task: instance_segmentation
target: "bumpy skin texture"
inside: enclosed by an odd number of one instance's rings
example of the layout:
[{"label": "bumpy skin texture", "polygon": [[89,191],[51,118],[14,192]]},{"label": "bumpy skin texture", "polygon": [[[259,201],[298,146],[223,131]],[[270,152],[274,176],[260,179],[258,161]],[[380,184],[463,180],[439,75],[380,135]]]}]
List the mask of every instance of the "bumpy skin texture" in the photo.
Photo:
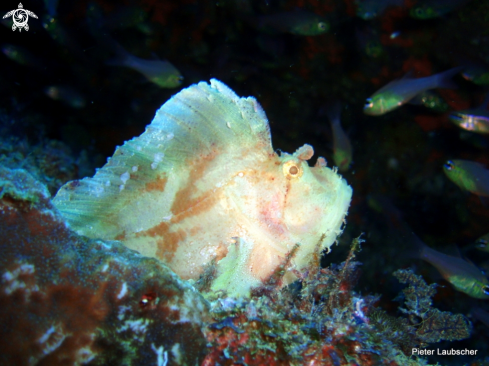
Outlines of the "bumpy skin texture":
[{"label": "bumpy skin texture", "polygon": [[[68,183],[57,194],[53,202],[78,233],[94,238],[116,239],[145,255],[161,259],[184,279],[198,278],[214,258],[217,264],[217,277],[212,286],[213,291],[225,290],[231,295],[245,295],[269,276],[297,242],[301,245],[292,262],[296,269],[303,268],[317,245],[324,249],[331,246],[340,232],[351,198],[352,190],[340,176],[325,166],[325,160],[320,157],[315,167],[310,167],[307,162],[313,155],[312,146],[305,145],[292,154],[283,153],[279,156],[273,151],[268,122],[264,112],[254,98],[240,98],[220,81],[212,80],[210,84],[199,83],[181,91],[159,109],[153,121],[142,135],[126,142],[94,177]],[[286,282],[294,278],[289,272]]]}]

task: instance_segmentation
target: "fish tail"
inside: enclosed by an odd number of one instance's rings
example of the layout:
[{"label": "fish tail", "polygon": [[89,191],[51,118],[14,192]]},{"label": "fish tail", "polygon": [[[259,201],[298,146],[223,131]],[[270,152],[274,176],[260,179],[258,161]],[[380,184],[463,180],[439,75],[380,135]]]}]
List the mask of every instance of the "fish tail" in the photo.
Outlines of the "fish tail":
[{"label": "fish tail", "polygon": [[336,125],[340,124],[341,107],[342,107],[341,103],[339,100],[335,100],[327,105],[326,110],[326,114],[332,125]]},{"label": "fish tail", "polygon": [[459,66],[438,74],[434,75],[435,83],[436,86],[433,88],[440,88],[455,89],[459,86],[455,83],[451,80],[452,77],[460,72],[465,68],[461,66]]},{"label": "fish tail", "polygon": [[113,39],[111,38],[112,39],[108,40],[108,44],[115,53],[116,55],[115,57],[110,59],[105,62],[107,65],[114,66],[128,66],[130,67],[132,65],[131,60],[133,58],[131,54],[127,51],[118,43]]}]

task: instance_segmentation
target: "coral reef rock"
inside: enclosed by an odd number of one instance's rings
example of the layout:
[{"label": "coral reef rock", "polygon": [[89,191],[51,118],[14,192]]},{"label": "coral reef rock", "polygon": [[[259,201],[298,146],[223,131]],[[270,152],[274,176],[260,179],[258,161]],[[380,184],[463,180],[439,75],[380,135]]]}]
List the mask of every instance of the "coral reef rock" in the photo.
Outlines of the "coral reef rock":
[{"label": "coral reef rock", "polygon": [[0,166],[0,233],[1,237],[0,276],[0,302],[2,310],[0,316],[0,365],[158,365],[194,365],[203,361],[206,341],[202,330],[208,316],[208,305],[201,295],[191,286],[177,277],[172,271],[157,259],[145,257],[115,241],[90,240],[71,231],[62,217],[52,205],[47,188],[22,169],[10,169]]}]

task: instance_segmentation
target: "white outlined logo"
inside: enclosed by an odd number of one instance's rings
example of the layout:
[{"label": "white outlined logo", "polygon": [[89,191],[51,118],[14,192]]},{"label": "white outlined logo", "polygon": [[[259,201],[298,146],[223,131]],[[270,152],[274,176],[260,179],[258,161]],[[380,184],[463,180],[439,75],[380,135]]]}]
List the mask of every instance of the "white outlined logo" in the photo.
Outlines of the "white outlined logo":
[{"label": "white outlined logo", "polygon": [[9,12],[3,16],[3,19],[12,16],[13,21],[12,30],[14,31],[18,28],[20,33],[23,27],[27,32],[29,29],[29,27],[27,23],[28,21],[29,16],[33,17],[37,19],[39,17],[32,12],[28,10],[23,9],[23,5],[19,2],[18,8]]}]

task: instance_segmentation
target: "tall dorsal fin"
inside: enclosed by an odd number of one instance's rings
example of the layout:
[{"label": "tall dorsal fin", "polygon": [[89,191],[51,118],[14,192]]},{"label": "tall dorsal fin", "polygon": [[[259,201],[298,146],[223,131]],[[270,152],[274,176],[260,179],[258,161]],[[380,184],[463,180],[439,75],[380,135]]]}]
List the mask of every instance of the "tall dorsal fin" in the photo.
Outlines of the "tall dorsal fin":
[{"label": "tall dorsal fin", "polygon": [[[118,148],[104,167],[97,171],[94,177],[68,183],[61,188],[54,199],[54,203],[75,230],[81,234],[111,239],[120,237],[130,232],[135,233],[153,226],[164,220],[170,220],[175,211],[187,209],[178,207],[174,202],[183,194],[191,194],[196,197],[214,187],[218,187],[240,170],[253,164],[253,159],[263,160],[273,153],[268,121],[262,108],[253,97],[240,98],[230,89],[218,80],[212,79],[209,84],[202,82],[182,90],[163,105],[157,112],[152,122],[141,136],[134,138]],[[182,188],[191,186],[193,191],[182,192]]]}]

